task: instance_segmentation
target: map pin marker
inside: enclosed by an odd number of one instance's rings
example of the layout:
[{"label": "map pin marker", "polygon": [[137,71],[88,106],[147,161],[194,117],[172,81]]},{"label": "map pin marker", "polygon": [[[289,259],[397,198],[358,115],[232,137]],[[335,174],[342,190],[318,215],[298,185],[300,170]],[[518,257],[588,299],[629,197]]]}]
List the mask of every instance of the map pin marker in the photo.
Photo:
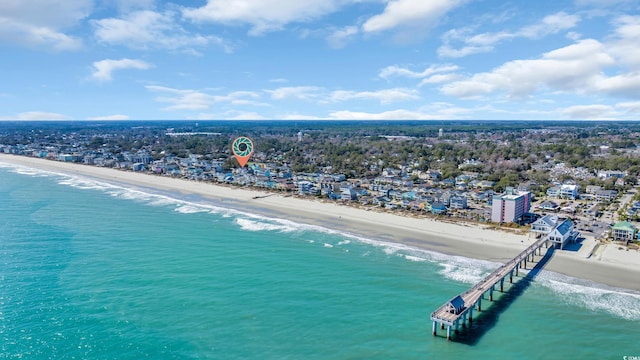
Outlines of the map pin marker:
[{"label": "map pin marker", "polygon": [[253,153],[253,142],[248,138],[243,136],[235,139],[232,144],[232,151],[236,159],[242,168],[244,167]]}]

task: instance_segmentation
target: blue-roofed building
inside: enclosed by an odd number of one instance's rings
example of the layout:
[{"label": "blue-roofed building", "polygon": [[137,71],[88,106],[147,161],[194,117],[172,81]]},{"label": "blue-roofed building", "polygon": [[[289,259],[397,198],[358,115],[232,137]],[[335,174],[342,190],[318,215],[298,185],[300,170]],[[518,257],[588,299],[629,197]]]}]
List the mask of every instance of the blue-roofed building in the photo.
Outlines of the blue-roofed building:
[{"label": "blue-roofed building", "polygon": [[531,228],[530,232],[536,234],[536,237],[543,236],[548,236],[554,228],[558,225],[559,221],[558,217],[554,215],[547,215],[537,220],[531,224]]},{"label": "blue-roofed building", "polygon": [[403,193],[402,192],[401,198],[402,196],[402,200],[411,201],[412,201],[416,200],[417,196],[417,192],[415,191],[408,191]]},{"label": "blue-roofed building", "polygon": [[567,243],[575,241],[578,237],[579,233],[574,231],[574,224],[570,219],[566,219],[558,225],[549,233],[548,238],[554,245],[559,246],[561,250],[564,248]]},{"label": "blue-roofed building", "polygon": [[564,199],[570,199],[575,200],[578,196],[578,186],[573,184],[563,184],[560,188],[560,197]]},{"label": "blue-roofed building", "polygon": [[452,209],[465,209],[468,207],[467,200],[466,196],[462,195],[454,195],[456,196],[452,196],[449,200],[449,207]]},{"label": "blue-roofed building", "polygon": [[448,306],[448,310],[449,312],[457,315],[463,313],[461,312],[465,310],[465,303],[463,298],[459,295],[449,301]]},{"label": "blue-roofed building", "polygon": [[432,204],[431,205],[431,213],[433,214],[437,214],[437,215],[446,213],[447,209],[446,205],[442,203],[436,202]]},{"label": "blue-roofed building", "polygon": [[561,193],[561,189],[558,187],[553,186],[555,187],[549,187],[551,188],[547,189],[546,194],[548,197],[552,197],[555,198],[559,197]]}]

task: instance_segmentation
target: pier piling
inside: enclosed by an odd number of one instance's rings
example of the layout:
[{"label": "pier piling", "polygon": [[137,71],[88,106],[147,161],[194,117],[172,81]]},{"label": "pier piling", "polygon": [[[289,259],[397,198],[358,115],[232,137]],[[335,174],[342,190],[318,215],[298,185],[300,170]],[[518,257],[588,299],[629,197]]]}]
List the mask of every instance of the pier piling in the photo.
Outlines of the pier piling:
[{"label": "pier piling", "polygon": [[545,238],[541,238],[518,255],[511,260],[494,271],[468,290],[452,299],[434,311],[431,315],[431,319],[433,322],[432,332],[434,336],[437,335],[437,324],[439,323],[443,330],[447,325],[447,339],[451,341],[451,329],[454,328],[455,335],[459,333],[460,323],[462,319],[462,328],[466,328],[467,317],[470,326],[473,321],[473,312],[476,307],[478,312],[482,312],[482,300],[487,292],[489,292],[489,301],[493,302],[493,294],[498,282],[500,283],[500,292],[504,292],[504,280],[509,275],[509,283],[513,283],[514,271],[517,278],[520,266],[527,268],[527,261],[535,262],[535,251],[541,252],[541,247],[544,246],[548,248],[548,242]]}]

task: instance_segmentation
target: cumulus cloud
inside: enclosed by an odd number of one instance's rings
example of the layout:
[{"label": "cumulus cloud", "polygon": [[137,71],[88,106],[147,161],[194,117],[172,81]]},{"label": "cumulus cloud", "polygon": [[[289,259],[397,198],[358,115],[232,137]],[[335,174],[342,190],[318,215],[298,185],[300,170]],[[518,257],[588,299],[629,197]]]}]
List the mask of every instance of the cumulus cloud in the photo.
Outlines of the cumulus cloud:
[{"label": "cumulus cloud", "polygon": [[221,114],[209,113],[202,113],[198,114],[195,118],[197,120],[266,120],[268,119],[258,113],[254,112],[250,112],[231,110]]},{"label": "cumulus cloud", "polygon": [[339,90],[329,91],[325,88],[313,86],[300,86],[296,87],[285,87],[269,90],[265,90],[266,93],[270,94],[272,99],[277,100],[293,99],[309,101],[314,101],[320,104],[326,104],[332,102],[342,102],[356,100],[373,100],[385,104],[401,101],[416,100],[420,99],[419,92],[413,89],[397,88],[372,91],[363,91]]},{"label": "cumulus cloud", "polygon": [[172,104],[162,109],[166,111],[187,110],[206,110],[215,103],[226,103],[234,105],[270,106],[268,104],[257,101],[260,97],[258,93],[247,91],[238,91],[230,93],[226,95],[212,95],[200,90],[186,89],[177,89],[161,86],[149,85],[145,88],[150,91],[167,94],[156,98],[155,101]]},{"label": "cumulus cloud", "polygon": [[563,109],[559,112],[565,117],[572,119],[589,120],[604,120],[615,119],[619,115],[612,106],[606,105],[579,105],[573,106]]},{"label": "cumulus cloud", "polygon": [[80,48],[83,42],[78,38],[70,36],[47,27],[43,27],[22,23],[15,22],[0,18],[0,40],[4,40],[10,42],[32,47],[47,46],[56,51],[73,50]]},{"label": "cumulus cloud", "polygon": [[99,42],[112,45],[121,45],[136,49],[146,49],[153,48],[175,50],[188,50],[213,44],[220,46],[227,52],[232,51],[232,47],[221,38],[215,36],[190,33],[176,22],[176,13],[168,11],[162,13],[149,10],[143,10],[126,14],[118,18],[109,18],[91,21],[95,31],[95,35]]},{"label": "cumulus cloud", "polygon": [[390,30],[403,26],[428,26],[436,22],[436,20],[464,2],[463,0],[389,0],[383,13],[374,16],[368,19],[362,26],[363,32],[372,33]]},{"label": "cumulus cloud", "polygon": [[640,51],[637,46],[637,40],[640,36],[640,16],[620,16],[613,21],[614,30],[611,36],[606,37],[604,42],[593,39],[581,39],[570,45],[545,53],[539,59],[516,60],[509,61],[488,72],[478,73],[469,77],[447,83],[440,88],[441,92],[447,95],[463,98],[481,97],[493,93],[504,92],[513,97],[529,97],[537,91],[556,91],[579,94],[590,94],[616,96],[636,99],[640,98]]},{"label": "cumulus cloud", "polygon": [[617,18],[614,22],[615,27],[614,38],[609,45],[610,53],[619,60],[621,64],[628,66],[633,70],[638,71],[640,70],[640,47],[637,45],[640,38],[640,16],[624,16]]},{"label": "cumulus cloud", "polygon": [[410,89],[396,88],[394,89],[389,89],[374,91],[360,91],[362,92],[338,90],[331,93],[330,98],[333,101],[365,100],[376,100],[383,104],[386,104],[394,102],[421,99],[418,91]]},{"label": "cumulus cloud", "polygon": [[423,78],[439,73],[444,73],[458,70],[460,68],[456,65],[449,64],[439,65],[435,64],[428,67],[423,71],[419,72],[413,71],[403,67],[396,65],[392,65],[387,67],[383,69],[379,72],[379,77],[384,79],[388,79],[394,77],[403,77],[419,79],[419,78]]},{"label": "cumulus cloud", "polygon": [[152,9],[155,3],[155,0],[113,0],[119,11],[123,12],[128,12],[133,10],[142,9]]},{"label": "cumulus cloud", "polygon": [[396,110],[392,110],[374,113],[372,112],[360,112],[345,110],[330,113],[330,119],[339,120],[436,120],[451,119],[451,116],[437,113],[432,113],[402,109],[398,109]]},{"label": "cumulus cloud", "polygon": [[331,34],[327,38],[328,44],[334,48],[340,48],[344,47],[347,42],[358,34],[358,26],[348,26],[343,28],[336,30]]},{"label": "cumulus cloud", "polygon": [[420,87],[427,85],[432,84],[446,83],[451,82],[459,78],[461,76],[458,74],[453,73],[449,73],[447,74],[436,74],[422,80],[418,85]]},{"label": "cumulus cloud", "polygon": [[[456,29],[452,29],[445,33],[442,39],[444,43],[438,50],[439,56],[446,57],[462,57],[477,53],[490,52],[501,42],[518,38],[537,39],[566,30],[570,29],[576,26],[580,20],[580,16],[568,14],[564,12],[560,12],[545,17],[540,21],[534,24],[523,27],[513,32],[501,31],[503,32],[490,32],[472,35],[470,28]],[[462,46],[458,48],[454,47],[452,43],[462,42]]]},{"label": "cumulus cloud", "polygon": [[87,120],[101,120],[112,121],[125,120],[129,120],[129,116],[120,114],[113,114],[115,115],[100,116],[92,117],[88,117]]},{"label": "cumulus cloud", "polygon": [[[522,97],[527,96],[542,88],[565,91],[576,91],[581,92],[603,86],[598,84],[604,79],[601,73],[603,68],[614,65],[615,61],[605,50],[605,46],[598,41],[591,39],[585,39],[571,45],[546,53],[539,59],[509,61],[490,72],[478,73],[467,79],[452,82],[443,86],[441,90],[444,94],[464,98],[481,96],[500,91],[504,91],[515,97]],[[616,85],[611,84],[611,92]]]},{"label": "cumulus cloud", "polygon": [[285,114],[277,118],[288,120],[442,120],[461,119],[468,118],[468,114],[476,114],[480,111],[494,111],[493,109],[487,108],[478,109],[457,107],[447,103],[434,102],[428,106],[413,110],[407,109],[397,109],[378,112],[355,111],[349,110],[342,110],[330,112],[327,116],[319,116],[295,113]]},{"label": "cumulus cloud", "polygon": [[208,0],[206,5],[198,8],[186,8],[182,9],[184,17],[197,22],[212,22],[233,25],[250,25],[252,29],[248,32],[252,35],[259,35],[269,31],[274,31],[283,29],[285,25],[295,22],[308,22],[335,11],[343,1],[335,0],[308,0],[304,1],[294,0],[244,0],[232,2],[225,0]]},{"label": "cumulus cloud", "polygon": [[151,65],[141,60],[133,59],[128,59],[126,58],[118,60],[108,59],[97,61],[93,63],[94,71],[92,74],[92,78],[99,81],[108,81],[112,80],[112,76],[113,72],[117,70],[130,69],[135,69],[144,70],[149,69]]},{"label": "cumulus cloud", "polygon": [[640,101],[636,101],[638,102],[624,102],[618,103],[616,104],[616,108],[629,113],[634,114],[640,114]]},{"label": "cumulus cloud", "polygon": [[7,19],[12,19],[18,22],[36,25],[55,29],[59,29],[75,25],[80,20],[88,16],[93,7],[93,0],[67,0],[63,1],[53,0],[22,0],[18,1],[4,1],[0,2],[0,17]]},{"label": "cumulus cloud", "polygon": [[14,116],[9,116],[1,117],[0,119],[5,120],[24,120],[28,121],[32,120],[69,120],[69,118],[62,114],[49,112],[35,111],[31,111],[27,112],[23,112],[18,114]]},{"label": "cumulus cloud", "polygon": [[271,90],[264,90],[270,94],[272,99],[277,100],[282,100],[286,99],[291,98],[302,100],[309,100],[318,99],[324,91],[324,89],[320,87],[310,86],[298,86],[294,87],[283,87]]},{"label": "cumulus cloud", "polygon": [[92,0],[70,0],[61,2],[52,0],[23,0],[19,1],[0,1],[0,40],[26,46],[37,47],[47,47],[58,51],[79,49],[82,45],[82,41],[78,38],[65,33],[64,30],[70,28],[89,15],[93,4]]}]

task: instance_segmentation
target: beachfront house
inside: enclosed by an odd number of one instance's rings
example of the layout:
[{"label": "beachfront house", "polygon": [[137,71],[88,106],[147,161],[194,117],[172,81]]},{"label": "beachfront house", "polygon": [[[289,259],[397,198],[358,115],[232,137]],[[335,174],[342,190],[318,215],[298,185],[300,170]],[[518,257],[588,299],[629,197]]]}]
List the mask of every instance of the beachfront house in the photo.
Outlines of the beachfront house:
[{"label": "beachfront house", "polygon": [[556,198],[560,196],[561,190],[559,187],[555,187],[555,186],[547,189],[546,194],[549,197]]},{"label": "beachfront house", "polygon": [[564,199],[568,199],[575,200],[578,196],[578,187],[577,185],[567,184],[563,184],[560,188],[560,197]]},{"label": "beachfront house", "polygon": [[612,228],[611,233],[611,237],[616,241],[623,241],[628,242],[634,240],[637,229],[634,225],[628,222],[624,221],[625,222],[619,222],[615,224]]},{"label": "beachfront house", "polygon": [[566,219],[554,228],[548,235],[548,240],[558,247],[562,250],[568,242],[575,242],[579,235],[580,234],[574,231],[574,224],[570,219]]},{"label": "beachfront house", "polygon": [[431,204],[431,208],[430,209],[431,213],[436,215],[445,214],[447,210],[447,208],[445,204],[437,202]]},{"label": "beachfront house", "polygon": [[468,206],[467,201],[467,197],[463,195],[453,195],[449,200],[450,203],[449,206],[452,209],[466,209]]},{"label": "beachfront house", "polygon": [[556,203],[552,201],[546,201],[542,203],[539,206],[540,209],[550,211],[557,211],[559,207],[560,206]]},{"label": "beachfront house", "polygon": [[534,234],[537,237],[543,236],[547,236],[557,226],[558,222],[558,217],[554,215],[546,215],[532,223],[530,232]]},{"label": "beachfront house", "polygon": [[614,200],[617,196],[617,191],[613,190],[601,190],[596,192],[596,200],[599,201],[605,201],[610,202]]},{"label": "beachfront house", "polygon": [[603,190],[601,186],[593,185],[587,185],[585,189],[585,192],[588,194],[595,195],[597,191]]}]

